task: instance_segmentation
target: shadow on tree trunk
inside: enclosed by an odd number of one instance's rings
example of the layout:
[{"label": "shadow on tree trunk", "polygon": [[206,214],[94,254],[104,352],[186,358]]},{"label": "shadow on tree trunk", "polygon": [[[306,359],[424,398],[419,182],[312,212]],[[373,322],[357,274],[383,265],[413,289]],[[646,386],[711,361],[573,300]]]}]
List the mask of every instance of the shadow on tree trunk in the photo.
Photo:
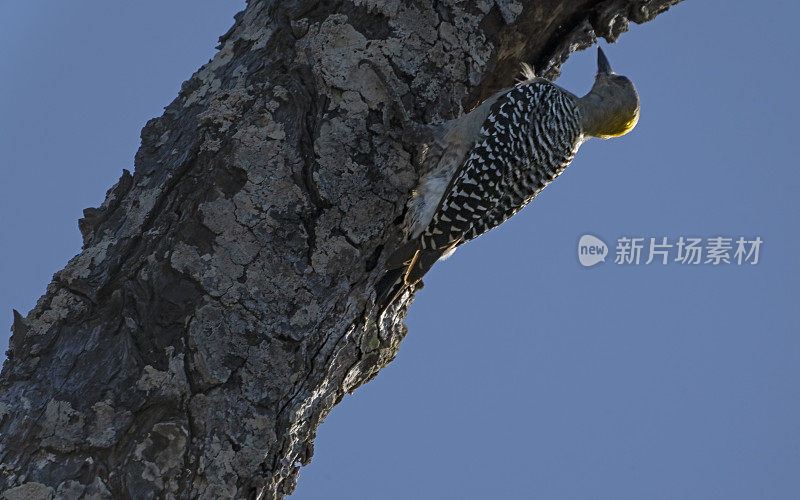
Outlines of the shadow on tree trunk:
[{"label": "shadow on tree trunk", "polygon": [[600,35],[613,42],[632,22],[647,22],[679,0],[536,1],[332,2],[251,0],[221,41],[217,56],[188,80],[163,115],[145,125],[133,175],[126,170],[101,207],[88,209],[79,225],[84,238],[84,249],[58,273],[28,317],[15,314],[11,347],[0,380],[0,487],[8,498],[62,498],[245,497],[280,498],[294,490],[300,467],[311,460],[316,427],[343,395],[371,379],[394,358],[407,329],[402,322],[412,295],[389,309],[382,322],[365,324],[385,262],[399,236],[399,218],[419,175],[413,164],[420,145],[409,140],[392,106],[399,101],[417,124],[436,124],[455,117],[495,91],[512,85],[523,61],[533,64],[538,73],[553,77],[572,51],[589,47]]}]

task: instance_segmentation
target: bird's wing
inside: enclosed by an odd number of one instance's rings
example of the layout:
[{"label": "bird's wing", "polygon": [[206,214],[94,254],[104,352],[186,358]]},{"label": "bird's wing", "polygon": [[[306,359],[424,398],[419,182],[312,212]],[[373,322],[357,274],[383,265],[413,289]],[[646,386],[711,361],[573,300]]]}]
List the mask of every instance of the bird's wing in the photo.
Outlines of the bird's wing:
[{"label": "bird's wing", "polygon": [[485,223],[500,201],[512,180],[513,173],[520,171],[519,164],[523,159],[521,149],[524,139],[519,127],[532,105],[525,97],[523,87],[516,87],[507,92],[507,98],[498,101],[492,108],[481,128],[480,138],[470,150],[457,173],[453,177],[430,223],[421,236],[421,248],[426,249],[440,249],[451,248],[454,241],[465,242],[476,224]]},{"label": "bird's wing", "polygon": [[469,239],[477,237],[500,224],[515,214],[530,202],[571,163],[581,142],[580,129],[572,103],[574,96],[553,85],[541,87],[540,98],[534,100],[530,120],[530,133],[523,152],[528,157],[528,165],[523,169],[514,169],[512,176],[506,177],[505,181],[517,186],[526,185],[525,189],[504,188],[502,199],[488,216],[475,226]]},{"label": "bird's wing", "polygon": [[[493,95],[472,111],[457,119],[452,120],[443,126],[442,132],[427,145],[421,168],[423,175],[420,184],[428,186],[439,184],[441,191],[438,203],[430,208],[427,217],[423,210],[417,207],[409,212],[405,228],[412,237],[395,250],[386,263],[387,270],[407,266],[420,248],[419,234],[427,225],[435,212],[440,209],[445,195],[452,187],[459,175],[466,167],[465,158],[481,137],[481,129],[489,114],[496,110],[498,99],[509,90],[504,90]],[[416,193],[411,204],[422,204],[432,193]],[[426,177],[437,177],[442,179],[441,183],[426,182]],[[417,217],[422,218],[422,226],[414,233],[414,229],[419,223]],[[423,258],[420,263],[427,262],[430,258]]]},{"label": "bird's wing", "polygon": [[[502,158],[500,146],[510,125],[515,105],[514,99],[498,99],[507,94],[518,92],[517,87],[496,95],[490,103],[484,103],[473,116],[466,115],[470,122],[450,129],[449,134],[465,134],[472,141],[463,140],[470,145],[458,165],[458,169],[453,173],[426,229],[417,237],[405,243],[387,260],[387,268],[405,267],[404,282],[409,285],[417,282],[440,258],[462,242],[475,223],[492,210],[499,199],[502,179],[508,174],[509,164],[506,158]],[[447,142],[458,145],[460,137]]]}]

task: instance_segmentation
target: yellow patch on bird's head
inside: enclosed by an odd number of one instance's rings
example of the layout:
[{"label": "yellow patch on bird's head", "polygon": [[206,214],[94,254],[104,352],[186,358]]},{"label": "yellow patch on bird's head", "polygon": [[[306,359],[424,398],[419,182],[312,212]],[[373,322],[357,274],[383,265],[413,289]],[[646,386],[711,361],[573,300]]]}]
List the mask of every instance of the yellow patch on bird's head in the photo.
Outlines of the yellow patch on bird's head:
[{"label": "yellow patch on bird's head", "polygon": [[640,114],[638,105],[632,112],[627,110],[619,110],[608,117],[608,121],[602,124],[601,128],[597,131],[597,137],[605,139],[623,136],[632,130],[638,122]]}]

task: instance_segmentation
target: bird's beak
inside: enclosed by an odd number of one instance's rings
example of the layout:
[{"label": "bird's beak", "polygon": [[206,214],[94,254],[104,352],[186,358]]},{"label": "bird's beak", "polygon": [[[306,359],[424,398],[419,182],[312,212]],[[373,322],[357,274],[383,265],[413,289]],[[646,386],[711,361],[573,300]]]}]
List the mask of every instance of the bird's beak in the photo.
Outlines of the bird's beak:
[{"label": "bird's beak", "polygon": [[603,74],[612,74],[614,70],[612,70],[609,62],[604,53],[600,47],[598,47],[598,56],[597,60],[598,68],[598,75]]}]

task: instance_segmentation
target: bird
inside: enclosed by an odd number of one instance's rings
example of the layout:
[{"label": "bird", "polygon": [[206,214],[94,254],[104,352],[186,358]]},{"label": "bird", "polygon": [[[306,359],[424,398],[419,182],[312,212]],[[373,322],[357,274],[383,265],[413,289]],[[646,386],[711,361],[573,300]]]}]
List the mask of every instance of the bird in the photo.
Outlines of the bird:
[{"label": "bird", "polygon": [[385,262],[385,274],[376,287],[376,305],[380,315],[405,291],[415,286],[437,261],[449,257],[457,247],[500,225],[530,202],[570,164],[582,143],[592,137],[607,139],[627,134],[636,126],[640,113],[639,97],[632,80],[614,72],[602,49],[598,47],[596,76],[591,90],[581,98],[545,78],[537,77],[530,66],[523,65],[523,79],[514,86],[493,95],[470,112],[442,126],[440,134],[427,145],[422,162],[423,174],[411,195],[403,223],[403,240]]}]

